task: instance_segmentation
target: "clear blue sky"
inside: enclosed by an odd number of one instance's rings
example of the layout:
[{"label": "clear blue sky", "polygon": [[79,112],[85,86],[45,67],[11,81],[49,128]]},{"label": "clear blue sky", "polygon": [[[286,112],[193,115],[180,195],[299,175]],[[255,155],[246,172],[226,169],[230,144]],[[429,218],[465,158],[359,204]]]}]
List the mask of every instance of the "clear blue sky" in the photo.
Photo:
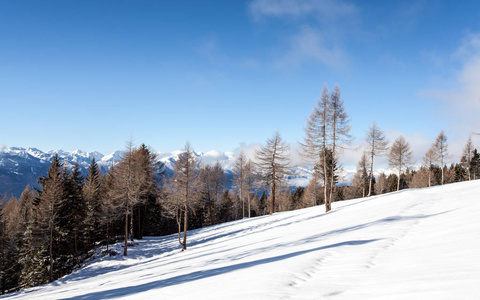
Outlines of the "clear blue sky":
[{"label": "clear blue sky", "polygon": [[[333,0],[173,1],[33,1],[1,0],[0,5],[0,144],[8,146],[35,147],[45,150],[53,149],[99,151],[105,154],[122,148],[132,135],[136,143],[146,143],[158,151],[180,150],[188,139],[198,151],[233,151],[242,144],[262,143],[277,130],[291,143],[301,140],[306,119],[326,83],[330,89],[338,82],[353,126],[353,134],[360,145],[365,131],[374,119],[392,139],[403,133],[414,148],[423,151],[441,130],[445,130],[451,142],[457,141],[460,150],[471,131],[480,131],[480,1],[337,1]],[[460,151],[453,146],[451,152]]]}]

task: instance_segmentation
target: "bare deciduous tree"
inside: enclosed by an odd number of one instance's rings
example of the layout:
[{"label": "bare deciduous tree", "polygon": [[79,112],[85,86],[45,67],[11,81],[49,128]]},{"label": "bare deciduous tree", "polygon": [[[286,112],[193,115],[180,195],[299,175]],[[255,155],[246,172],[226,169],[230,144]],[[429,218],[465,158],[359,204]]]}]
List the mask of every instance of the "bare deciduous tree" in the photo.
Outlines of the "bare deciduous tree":
[{"label": "bare deciduous tree", "polygon": [[463,157],[464,159],[463,164],[464,166],[467,170],[467,172],[469,180],[471,180],[471,170],[470,165],[472,158],[474,149],[475,149],[473,144],[472,141],[471,136],[470,136],[463,150]]},{"label": "bare deciduous tree", "polygon": [[410,146],[403,136],[399,136],[393,143],[390,150],[388,157],[389,164],[390,166],[398,169],[398,173],[397,192],[400,188],[400,179],[401,175],[402,167],[408,167],[412,162],[413,153],[410,149]]},{"label": "bare deciduous tree", "polygon": [[369,189],[368,196],[370,197],[372,193],[373,173],[374,157],[377,156],[383,155],[387,149],[388,141],[385,136],[383,131],[379,128],[375,122],[369,127],[366,133],[366,140],[368,147],[367,153],[369,154],[370,162],[370,174]]},{"label": "bare deciduous tree", "polygon": [[290,163],[290,158],[289,147],[282,139],[279,133],[277,131],[272,138],[268,139],[265,146],[256,151],[256,156],[257,164],[260,174],[261,180],[265,186],[269,186],[271,190],[271,197],[270,214],[273,214],[275,210],[275,199],[277,191],[277,186],[280,186],[281,181],[283,181],[285,176],[289,174],[288,167]]},{"label": "bare deciduous tree", "polygon": [[[179,155],[174,167],[174,173],[168,182],[168,190],[167,203],[170,213],[174,215],[176,219],[178,227],[178,238],[183,251],[187,249],[188,214],[195,201],[195,195],[197,187],[197,179],[199,171],[199,162],[196,158],[195,154],[191,146],[188,142],[185,146],[184,151]],[[182,218],[183,220],[183,240],[182,242],[181,232]]]},{"label": "bare deciduous tree", "polygon": [[[323,165],[323,174],[327,174],[327,150],[329,138],[328,133],[330,110],[330,104],[328,90],[325,86],[322,91],[322,95],[308,118],[306,126],[304,129],[305,133],[304,141],[302,144],[302,154],[304,158],[313,162],[316,169]],[[328,199],[328,177],[323,175],[323,187],[326,211],[330,211],[330,207]]]},{"label": "bare deciduous tree", "polygon": [[249,193],[245,191],[246,185],[246,175],[247,161],[245,156],[243,152],[240,152],[236,158],[234,168],[234,183],[238,192],[239,197],[241,202],[242,202],[242,216],[244,219],[245,215],[245,202],[244,195]]},{"label": "bare deciduous tree", "polygon": [[438,163],[440,163],[442,177],[441,182],[442,186],[444,183],[444,170],[446,161],[448,158],[448,148],[447,137],[444,132],[443,130],[442,130],[437,137],[434,144],[435,156]]},{"label": "bare deciduous tree", "polygon": [[436,161],[435,150],[433,146],[426,152],[426,153],[424,157],[423,158],[423,165],[428,171],[428,186],[431,187],[432,183],[431,184],[432,171],[432,167],[435,161]]},{"label": "bare deciduous tree", "polygon": [[[332,162],[337,162],[338,162],[338,153],[337,148],[343,149],[343,143],[350,143],[351,139],[352,139],[349,133],[351,129],[349,122],[348,114],[345,108],[344,102],[341,97],[341,93],[340,89],[338,85],[336,85],[330,97],[330,126],[332,145],[331,144],[332,158]],[[335,187],[336,167],[336,163],[331,163],[331,174],[332,178],[330,182],[329,208],[332,201],[333,194]]]}]

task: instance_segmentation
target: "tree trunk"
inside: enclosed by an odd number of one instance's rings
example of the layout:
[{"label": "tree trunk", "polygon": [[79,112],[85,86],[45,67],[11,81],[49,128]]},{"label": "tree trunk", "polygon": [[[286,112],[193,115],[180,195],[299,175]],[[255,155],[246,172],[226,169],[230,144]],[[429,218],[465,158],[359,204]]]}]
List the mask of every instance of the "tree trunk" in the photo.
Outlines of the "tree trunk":
[{"label": "tree trunk", "polygon": [[372,193],[373,176],[373,160],[374,156],[373,151],[372,149],[371,162],[370,174],[369,183],[369,190],[368,197],[370,197]]},{"label": "tree trunk", "polygon": [[107,247],[106,249],[108,254],[109,248],[109,221],[107,221],[106,235],[106,239]]},{"label": "tree trunk", "polygon": [[400,181],[401,171],[399,171],[397,185],[397,191],[399,191],[400,185]]},{"label": "tree trunk", "polygon": [[[242,202],[242,218],[245,218],[245,205],[243,197],[243,191],[242,193],[243,187],[243,183],[241,183],[240,188],[240,198]],[[240,176],[242,181],[243,181],[243,179],[242,175]]]},{"label": "tree trunk", "polygon": [[182,251],[186,250],[187,249],[186,245],[187,239],[188,215],[188,206],[186,202],[184,207],[185,211],[184,216],[184,234],[183,238]]},{"label": "tree trunk", "polygon": [[50,227],[50,232],[49,257],[50,271],[49,269],[50,282],[53,282],[53,222],[51,222]]},{"label": "tree trunk", "polygon": [[124,250],[124,256],[127,256],[128,237],[128,208],[125,213],[125,233]]},{"label": "tree trunk", "polygon": [[142,239],[141,232],[141,214],[140,210],[141,208],[139,205],[138,210],[137,218],[138,228],[138,232],[137,239]]},{"label": "tree trunk", "polygon": [[275,202],[276,186],[276,182],[275,179],[273,179],[272,186],[271,204],[270,209],[270,214],[271,216],[274,212]]},{"label": "tree trunk", "polygon": [[329,201],[328,196],[328,183],[327,168],[326,153],[326,149],[325,147],[323,151],[324,169],[324,196],[325,208],[326,212],[330,211],[331,210]]},{"label": "tree trunk", "polygon": [[77,231],[78,225],[77,216],[74,217],[75,222],[74,235],[74,244],[75,256],[76,258],[78,253],[77,238]]},{"label": "tree trunk", "polygon": [[428,186],[431,187],[431,171],[429,168],[429,173],[428,174],[429,178],[428,176],[429,184]]},{"label": "tree trunk", "polygon": [[250,219],[251,215],[251,211],[250,198],[250,193],[249,191],[247,196],[248,204],[248,216]]},{"label": "tree trunk", "polygon": [[133,235],[133,224],[134,210],[133,205],[132,205],[130,213],[130,239],[133,243],[134,240]]}]

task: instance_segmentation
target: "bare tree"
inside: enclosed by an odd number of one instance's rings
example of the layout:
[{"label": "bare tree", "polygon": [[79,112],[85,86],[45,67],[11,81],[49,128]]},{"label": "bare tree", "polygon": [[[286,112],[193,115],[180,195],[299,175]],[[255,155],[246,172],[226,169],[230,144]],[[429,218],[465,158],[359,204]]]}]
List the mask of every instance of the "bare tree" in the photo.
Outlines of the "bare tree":
[{"label": "bare tree", "polygon": [[245,215],[245,202],[244,195],[249,193],[245,191],[246,185],[246,173],[247,163],[246,158],[243,152],[240,152],[236,158],[234,168],[234,183],[238,192],[239,197],[241,202],[242,202],[242,216],[244,219]]},{"label": "bare tree", "polygon": [[393,143],[390,150],[388,157],[389,164],[390,166],[398,169],[398,174],[397,191],[401,190],[400,189],[400,179],[401,175],[402,167],[408,167],[412,162],[413,153],[410,149],[410,146],[403,136],[399,136]]},{"label": "bare tree", "polygon": [[463,164],[464,166],[467,170],[467,172],[469,180],[471,180],[471,170],[470,165],[472,158],[474,149],[475,149],[472,142],[471,136],[470,136],[463,150],[463,154],[464,160]]},{"label": "bare tree", "polygon": [[315,167],[319,168],[323,166],[323,185],[325,204],[325,208],[327,212],[331,209],[328,199],[328,177],[326,176],[327,172],[327,149],[329,142],[328,129],[330,117],[330,101],[328,93],[328,90],[325,86],[322,91],[322,95],[307,120],[306,128],[304,128],[305,134],[302,145],[302,156],[308,160],[313,162]]},{"label": "bare tree", "polygon": [[432,167],[434,163],[436,160],[436,155],[434,147],[432,146],[426,153],[424,157],[423,158],[423,165],[428,171],[428,187],[431,187],[432,183],[431,184],[432,171]]},{"label": "bare tree", "polygon": [[252,193],[255,187],[255,183],[257,178],[255,165],[249,158],[244,169],[245,178],[245,182],[244,182],[246,186],[245,188],[247,193],[247,200],[248,216],[250,219],[252,210],[251,205]]},{"label": "bare tree", "polygon": [[[137,149],[133,148],[133,142],[129,140],[123,159],[118,163],[114,169],[114,183],[112,196],[115,198],[113,202],[119,202],[123,203],[123,210],[125,218],[125,235],[124,256],[127,256],[128,236],[130,232],[131,241],[133,241],[133,219],[134,217],[133,210],[135,206],[143,202],[156,184],[154,177],[154,168],[153,164],[154,156],[144,145]],[[129,226],[130,219],[130,228]]]},{"label": "bare tree", "polygon": [[280,184],[284,177],[289,174],[288,168],[290,161],[289,147],[282,139],[279,133],[277,131],[272,138],[268,139],[265,146],[256,151],[257,166],[261,175],[261,180],[265,186],[269,186],[271,189],[271,197],[270,214],[273,214],[275,210],[275,199],[277,191],[276,189]]},{"label": "bare tree", "polygon": [[[349,133],[351,129],[349,122],[348,114],[345,108],[344,102],[341,97],[341,93],[340,89],[338,85],[336,85],[331,95],[330,100],[330,125],[332,145],[331,144],[332,158],[332,162],[338,162],[338,153],[337,148],[343,149],[343,143],[350,143],[352,138]],[[336,167],[336,163],[331,163],[331,172],[332,180],[331,178],[330,183],[329,208],[332,201],[333,194],[335,187]]]},{"label": "bare tree", "polygon": [[377,156],[383,155],[387,149],[388,141],[385,136],[383,131],[379,128],[375,122],[369,127],[366,133],[366,140],[368,147],[367,153],[369,154],[370,160],[370,176],[368,197],[370,197],[372,194],[373,173],[374,157]]},{"label": "bare tree", "polygon": [[437,137],[434,144],[435,156],[437,160],[438,163],[440,163],[442,176],[441,183],[443,186],[444,182],[444,170],[446,161],[449,157],[448,152],[448,148],[447,137],[444,132],[443,130],[442,130]]},{"label": "bare tree", "polygon": [[[361,196],[365,198],[368,187],[368,183],[369,184],[367,171],[368,159],[367,155],[364,151],[357,165],[357,169],[355,174],[352,180],[352,187],[361,191]],[[354,197],[358,197],[357,193],[355,193]]]},{"label": "bare tree", "polygon": [[[189,210],[193,207],[197,185],[197,179],[199,171],[199,162],[196,158],[195,154],[191,145],[187,142],[183,152],[179,155],[174,167],[174,174],[169,180],[168,189],[169,187],[168,200],[170,212],[174,214],[178,225],[178,234],[179,242],[182,247],[182,251],[187,250],[187,241],[188,219]],[[183,242],[181,236],[181,232],[182,218],[183,220]]]}]

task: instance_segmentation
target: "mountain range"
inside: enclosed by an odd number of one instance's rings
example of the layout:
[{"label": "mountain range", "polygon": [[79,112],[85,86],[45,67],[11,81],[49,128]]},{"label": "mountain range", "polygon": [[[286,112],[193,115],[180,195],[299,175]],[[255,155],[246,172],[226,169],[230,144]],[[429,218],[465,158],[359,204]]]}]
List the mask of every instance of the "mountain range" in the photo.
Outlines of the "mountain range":
[{"label": "mountain range", "polygon": [[[104,155],[98,152],[87,152],[79,150],[72,151],[52,150],[45,152],[35,148],[6,147],[0,149],[0,194],[8,197],[12,196],[19,197],[24,189],[28,185],[38,188],[37,178],[46,175],[52,159],[55,154],[57,154],[66,167],[70,168],[76,163],[78,163],[83,175],[87,174],[87,169],[93,158],[94,158],[104,174],[108,171],[109,168],[122,159],[123,151],[116,151],[108,155]],[[202,165],[214,165],[217,161],[222,166],[227,176],[227,186],[230,186],[235,162],[235,154],[232,152],[221,152],[216,150],[212,150],[207,152],[196,152],[195,154],[200,161]],[[292,167],[291,170],[292,175],[288,176],[287,181],[290,187],[306,186],[311,178],[312,169],[301,167]],[[178,156],[183,151],[176,151],[172,152],[156,152],[157,160],[165,164],[167,175],[173,173],[173,168]]]}]

